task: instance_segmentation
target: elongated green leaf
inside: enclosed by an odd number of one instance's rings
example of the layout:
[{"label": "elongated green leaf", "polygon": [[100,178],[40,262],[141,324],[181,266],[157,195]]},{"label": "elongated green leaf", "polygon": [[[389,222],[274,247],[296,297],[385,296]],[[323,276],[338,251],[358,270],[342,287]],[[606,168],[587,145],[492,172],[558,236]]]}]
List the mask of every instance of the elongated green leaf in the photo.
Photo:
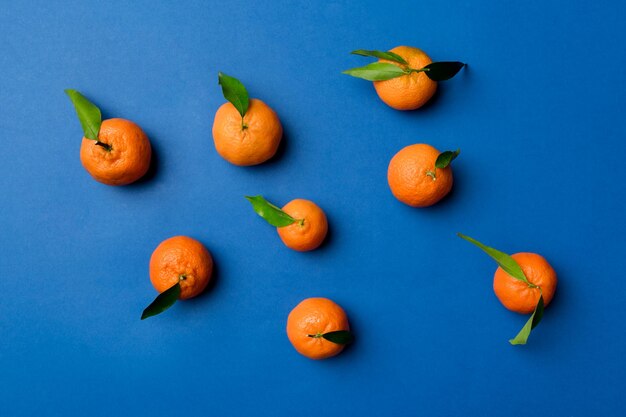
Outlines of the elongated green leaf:
[{"label": "elongated green leaf", "polygon": [[219,84],[221,85],[223,94],[226,99],[233,104],[243,118],[247,111],[249,106],[249,98],[248,93],[245,87],[238,79],[219,72],[218,75]]},{"label": "elongated green leaf", "polygon": [[403,58],[397,54],[389,51],[383,52],[385,51],[371,50],[364,50],[356,50],[351,52],[351,54],[359,55],[364,56],[369,56],[392,61],[405,65],[408,65],[407,61]]},{"label": "elongated green leaf", "polygon": [[407,74],[404,70],[396,65],[389,63],[385,63],[375,62],[362,67],[355,68],[344,71],[342,73],[355,77],[364,79],[370,81],[383,81],[402,76]]},{"label": "elongated green leaf", "polygon": [[457,232],[458,236],[479,247],[480,248],[497,262],[500,267],[511,276],[530,285],[528,280],[518,263],[513,258],[507,254],[490,247],[486,246],[472,238]]},{"label": "elongated green leaf", "polygon": [[262,196],[258,195],[259,196],[247,196],[245,197],[252,205],[255,212],[273,226],[278,227],[284,227],[292,224],[297,221],[297,220],[292,217],[279,208],[269,202]]},{"label": "elongated green leaf", "polygon": [[460,149],[455,150],[457,151],[446,151],[439,154],[436,160],[435,165],[436,168],[443,169],[447,167],[460,153]]},{"label": "elongated green leaf", "polygon": [[435,81],[444,81],[449,79],[455,76],[465,65],[464,63],[456,61],[446,61],[442,62],[434,62],[424,67],[424,71],[429,78]]},{"label": "elongated green leaf", "polygon": [[351,332],[347,330],[343,330],[339,331],[335,331],[326,333],[322,335],[323,338],[331,342],[336,344],[345,345],[353,342],[354,338]]},{"label": "elongated green leaf", "polygon": [[68,95],[74,106],[83,130],[85,138],[98,141],[98,136],[102,121],[101,112],[99,108],[92,103],[78,91],[71,89],[66,89],[65,92]]},{"label": "elongated green leaf", "polygon": [[143,320],[149,317],[157,315],[163,312],[171,307],[178,299],[180,295],[181,289],[180,284],[178,281],[177,283],[165,291],[158,295],[155,299],[142,313],[141,320]]},{"label": "elongated green leaf", "polygon": [[538,301],[538,303],[533,313],[520,332],[516,335],[514,339],[509,340],[510,344],[515,345],[522,345],[526,344],[528,338],[532,330],[538,325],[542,318],[544,309],[544,302],[542,294]]}]

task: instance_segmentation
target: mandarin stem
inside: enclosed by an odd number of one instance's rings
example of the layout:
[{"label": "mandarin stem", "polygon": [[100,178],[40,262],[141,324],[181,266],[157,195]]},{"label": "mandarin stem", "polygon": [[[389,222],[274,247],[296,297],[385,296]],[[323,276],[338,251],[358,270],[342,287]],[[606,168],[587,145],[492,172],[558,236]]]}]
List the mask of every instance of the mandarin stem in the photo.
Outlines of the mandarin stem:
[{"label": "mandarin stem", "polygon": [[97,140],[96,139],[95,145],[103,147],[106,151],[111,151],[112,149],[113,148],[109,145],[105,143],[101,142]]}]

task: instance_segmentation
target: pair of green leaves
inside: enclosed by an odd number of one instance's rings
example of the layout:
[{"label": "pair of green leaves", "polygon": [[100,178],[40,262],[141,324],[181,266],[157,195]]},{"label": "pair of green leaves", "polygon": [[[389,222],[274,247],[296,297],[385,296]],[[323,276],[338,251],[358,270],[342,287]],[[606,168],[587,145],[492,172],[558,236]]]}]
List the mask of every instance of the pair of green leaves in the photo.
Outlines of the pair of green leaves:
[{"label": "pair of green leaves", "polygon": [[355,50],[350,53],[363,56],[374,57],[390,61],[400,64],[400,66],[391,63],[379,62],[372,63],[365,66],[347,70],[342,73],[370,81],[383,81],[418,72],[424,72],[432,81],[445,81],[455,76],[466,64],[456,61],[451,61],[433,62],[422,68],[410,68],[408,62],[399,55],[389,51],[367,50]]},{"label": "pair of green leaves", "polygon": [[315,338],[322,338],[336,344],[343,345],[351,344],[354,340],[354,336],[350,331],[346,330],[341,330],[339,331],[334,331],[321,334],[312,335],[308,335],[308,337]]},{"label": "pair of green leaves", "polygon": [[84,137],[98,142],[98,136],[102,121],[101,110],[79,92],[72,89],[66,89],[65,92],[73,103],[84,133]]},{"label": "pair of green leaves", "polygon": [[242,118],[242,128],[245,128],[245,124],[243,123],[243,119],[249,107],[249,95],[244,85],[237,79],[220,72],[218,74],[218,82],[222,88],[223,95],[226,100],[233,104],[240,114]]},{"label": "pair of green leaves", "polygon": [[283,227],[288,226],[296,222],[301,221],[301,219],[296,219],[291,216],[276,206],[266,200],[261,194],[257,196],[247,196],[245,197],[252,205],[255,212],[273,226],[278,227]]},{"label": "pair of green leaves", "polygon": [[[540,288],[530,282],[525,275],[519,264],[509,255],[496,249],[487,246],[468,236],[458,233],[458,236],[471,243],[477,246],[494,259],[503,270],[512,277],[527,284],[530,288]],[[525,345],[532,329],[536,327],[542,319],[544,308],[544,301],[542,293],[533,313],[527,322],[521,330],[515,337],[508,341],[513,345]]]}]

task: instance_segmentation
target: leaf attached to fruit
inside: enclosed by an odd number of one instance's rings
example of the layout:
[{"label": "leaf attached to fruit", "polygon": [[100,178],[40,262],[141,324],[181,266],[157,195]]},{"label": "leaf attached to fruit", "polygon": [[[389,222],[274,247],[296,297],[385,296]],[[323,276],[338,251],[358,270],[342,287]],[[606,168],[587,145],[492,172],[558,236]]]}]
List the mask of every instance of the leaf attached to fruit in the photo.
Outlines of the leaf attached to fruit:
[{"label": "leaf attached to fruit", "polygon": [[408,72],[396,65],[388,63],[375,62],[362,67],[355,68],[344,71],[342,73],[355,77],[364,79],[370,81],[383,81],[399,77],[408,74]]},{"label": "leaf attached to fruit", "polygon": [[468,236],[458,233],[457,234],[458,236],[477,246],[494,259],[503,270],[515,279],[522,281],[529,285],[533,285],[528,280],[520,266],[510,255],[485,245]]},{"label": "leaf attached to fruit", "polygon": [[238,79],[219,72],[218,77],[219,84],[221,85],[223,94],[226,100],[233,104],[243,118],[247,111],[249,106],[249,98],[248,93],[245,87]]},{"label": "leaf attached to fruit", "polygon": [[369,56],[387,60],[399,63],[404,65],[408,65],[407,61],[399,55],[395,53],[390,51],[366,50],[356,50],[351,52],[351,54],[359,55],[364,56]]},{"label": "leaf attached to fruit", "polygon": [[509,340],[510,344],[515,345],[522,345],[526,344],[528,338],[532,330],[538,325],[542,318],[544,309],[544,302],[543,297],[541,294],[537,304],[537,305],[533,313],[527,322],[514,339]]},{"label": "leaf attached to fruit", "polygon": [[354,341],[354,337],[349,330],[341,330],[337,331],[333,331],[325,333],[309,334],[308,337],[313,338],[322,338],[327,340],[333,343],[341,345],[346,345]]},{"label": "leaf attached to fruit", "polygon": [[456,61],[443,61],[441,62],[433,62],[427,65],[422,69],[431,80],[436,81],[444,81],[450,79],[456,75],[466,64]]},{"label": "leaf attached to fruit", "polygon": [[288,226],[298,221],[281,209],[267,201],[263,196],[259,195],[257,196],[247,196],[245,197],[252,205],[255,212],[273,226],[278,227],[283,227]]},{"label": "leaf attached to fruit", "polygon": [[157,296],[153,302],[143,311],[141,318],[143,320],[149,317],[157,315],[163,312],[168,309],[178,300],[181,291],[180,282],[177,283]]},{"label": "leaf attached to fruit", "polygon": [[71,89],[66,89],[65,92],[69,97],[73,104],[82,127],[84,133],[84,137],[91,140],[98,141],[98,136],[102,121],[101,112],[99,108],[92,103],[78,91]]},{"label": "leaf attached to fruit", "polygon": [[460,153],[460,149],[455,150],[457,151],[446,151],[439,154],[436,160],[435,165],[436,168],[443,169],[450,165],[450,164]]}]

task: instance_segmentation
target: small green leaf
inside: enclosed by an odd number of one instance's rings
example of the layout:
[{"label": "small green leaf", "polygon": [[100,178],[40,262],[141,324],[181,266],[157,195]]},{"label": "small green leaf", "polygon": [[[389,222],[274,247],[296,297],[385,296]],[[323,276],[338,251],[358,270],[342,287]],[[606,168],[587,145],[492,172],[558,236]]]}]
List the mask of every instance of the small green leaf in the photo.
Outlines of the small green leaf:
[{"label": "small green leaf", "polygon": [[354,338],[351,332],[347,330],[342,330],[340,331],[335,331],[322,334],[323,338],[331,342],[336,344],[345,345],[353,342]]},{"label": "small green leaf", "polygon": [[446,61],[444,62],[434,62],[424,67],[423,69],[426,74],[431,80],[436,81],[444,81],[449,79],[455,76],[466,64],[456,61]]},{"label": "small green leaf", "polygon": [[284,227],[292,224],[297,221],[297,220],[292,217],[281,209],[270,203],[262,196],[258,195],[259,196],[244,196],[252,205],[255,212],[273,226],[278,227]]},{"label": "small green leaf", "polygon": [[233,104],[243,118],[247,111],[249,106],[249,98],[248,93],[245,87],[238,79],[219,72],[218,75],[218,79],[219,83],[222,87],[223,94],[226,99]]},{"label": "small green leaf", "polygon": [[509,340],[510,344],[515,345],[522,345],[526,344],[528,338],[532,330],[538,325],[542,318],[544,309],[544,302],[543,297],[541,294],[537,304],[537,305],[533,313],[527,322],[521,330],[515,337],[514,339]]},{"label": "small green leaf", "polygon": [[457,151],[446,151],[439,154],[436,160],[435,165],[436,168],[443,169],[450,165],[450,164],[460,153],[460,149],[455,150]]},{"label": "small green leaf", "polygon": [[157,315],[163,312],[172,306],[178,299],[180,295],[181,289],[180,284],[178,281],[177,283],[165,291],[158,295],[155,299],[142,313],[141,320],[143,320],[149,317]]},{"label": "small green leaf", "polygon": [[526,283],[530,286],[531,285],[518,263],[513,258],[507,254],[490,247],[486,246],[472,238],[457,232],[458,236],[479,247],[480,248],[497,262],[500,267],[512,277]]},{"label": "small green leaf", "polygon": [[408,65],[408,62],[403,58],[397,54],[389,51],[385,52],[376,50],[364,50],[356,50],[351,52],[351,54],[359,55],[364,56],[369,56],[392,61],[405,65]]},{"label": "small green leaf", "polygon": [[74,106],[83,130],[85,138],[98,141],[98,136],[102,121],[101,112],[99,108],[92,103],[78,91],[71,89],[66,89],[65,92],[68,95]]},{"label": "small green leaf", "polygon": [[399,77],[407,74],[407,72],[398,66],[390,63],[385,63],[375,62],[362,67],[355,68],[344,71],[342,73],[355,77],[364,79],[370,81],[383,81]]}]

